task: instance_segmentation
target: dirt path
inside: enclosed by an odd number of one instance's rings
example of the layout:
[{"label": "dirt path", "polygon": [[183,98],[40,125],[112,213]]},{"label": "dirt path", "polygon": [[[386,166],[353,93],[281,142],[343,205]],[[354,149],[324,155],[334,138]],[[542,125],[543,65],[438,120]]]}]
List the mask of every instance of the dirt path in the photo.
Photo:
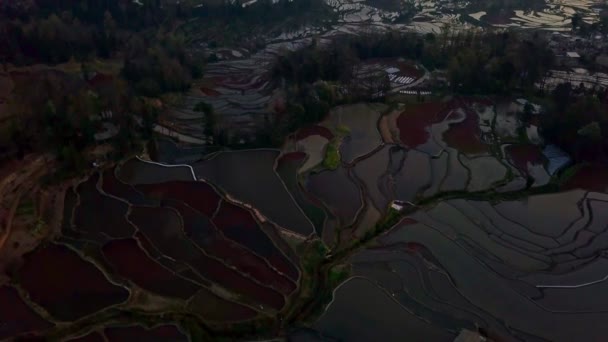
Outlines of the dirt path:
[{"label": "dirt path", "polygon": [[49,157],[43,155],[39,156],[28,156],[12,165],[0,182],[0,208],[5,214],[1,222],[2,228],[0,239],[0,252],[2,252],[13,231],[13,223],[16,212],[22,198],[27,194],[31,194],[33,188],[38,184],[40,179],[49,169]]},{"label": "dirt path", "polygon": [[2,236],[0,236],[0,252],[3,248],[10,235],[12,227],[12,222],[16,211],[20,202],[20,195],[14,201],[6,216],[3,221],[3,225]]}]

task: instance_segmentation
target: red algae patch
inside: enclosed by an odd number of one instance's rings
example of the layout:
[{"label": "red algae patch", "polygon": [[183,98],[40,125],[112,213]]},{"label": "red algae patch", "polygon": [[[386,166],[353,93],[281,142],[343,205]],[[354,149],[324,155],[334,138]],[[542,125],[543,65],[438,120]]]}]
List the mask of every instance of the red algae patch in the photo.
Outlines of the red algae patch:
[{"label": "red algae patch", "polygon": [[448,145],[466,154],[474,154],[485,153],[489,151],[489,147],[481,141],[481,131],[479,127],[479,117],[475,112],[467,108],[465,109],[466,117],[462,122],[451,124],[449,129],[444,133],[443,138]]},{"label": "red algae patch", "polygon": [[413,148],[424,144],[429,140],[430,136],[429,128],[433,124],[442,121],[447,114],[442,108],[445,108],[445,104],[438,102],[428,102],[407,107],[401,114],[397,120],[397,125],[399,129],[401,141],[408,147]]},{"label": "red algae patch", "polygon": [[140,230],[160,252],[177,261],[185,262],[191,266],[206,279],[236,293],[278,310],[285,304],[284,297],[274,290],[258,283],[245,276],[238,271],[227,266],[223,262],[208,256],[186,237],[182,228],[180,218],[176,210],[165,208],[133,207],[130,217],[130,220],[138,226]]},{"label": "red algae patch", "polygon": [[74,221],[76,229],[92,233],[102,233],[111,237],[119,238],[131,236],[134,232],[133,226],[128,223],[125,218],[128,208],[127,204],[116,199],[101,194],[96,187],[99,176],[98,173],[85,182],[79,185],[77,191],[80,196],[80,204],[76,207],[74,215]]},{"label": "red algae patch", "polygon": [[511,145],[506,147],[506,151],[514,166],[522,172],[527,173],[528,171],[528,164],[543,164],[545,160],[541,150],[538,146],[529,144],[524,144],[520,145]]},{"label": "red algae patch", "polygon": [[103,172],[101,189],[107,194],[123,199],[134,205],[141,205],[148,202],[144,195],[135,190],[133,186],[126,184],[122,182],[116,177],[114,168],[108,169]]},{"label": "red algae patch", "polygon": [[608,191],[608,166],[599,164],[589,164],[583,166],[568,180],[564,186],[567,189],[574,189],[578,188],[591,191],[607,193]]},{"label": "red algae patch", "polygon": [[180,201],[199,211],[208,217],[212,216],[216,209],[221,198],[214,189],[208,184],[204,182],[188,182],[176,181],[157,184],[143,185],[136,186],[141,191],[151,198],[162,199],[172,199]]},{"label": "red algae patch", "polygon": [[182,341],[186,342],[190,339],[185,335],[174,325],[162,325],[153,328],[147,329],[141,326],[113,327],[105,328],[104,332],[109,342],[145,341],[164,342],[175,342]]},{"label": "red algae patch", "polygon": [[114,240],[106,244],[102,249],[104,255],[117,273],[119,275],[132,281],[139,286],[152,292],[162,295],[187,299],[193,296],[197,291],[199,287],[195,284],[177,276],[151,259],[139,246],[136,240],[132,239],[123,239],[121,240]]},{"label": "red algae patch", "polygon": [[222,259],[227,265],[235,267],[242,273],[246,274],[262,283],[267,284],[284,294],[288,294],[295,290],[295,284],[285,277],[276,272],[266,263],[264,259],[254,254],[249,250],[228,239],[221,235],[209,220],[193,209],[180,203],[171,204],[171,206],[178,210],[184,221],[184,231],[189,238],[203,249],[208,254]]},{"label": "red algae patch", "polygon": [[0,340],[7,338],[13,337],[19,334],[42,331],[52,327],[53,325],[42,318],[35,312],[20,298],[19,294],[14,288],[7,286],[2,286],[0,289]]},{"label": "red algae patch", "polygon": [[201,87],[199,88],[202,93],[208,96],[215,97],[220,95],[221,94],[217,91],[213,89],[205,87]]},{"label": "red algae patch", "polygon": [[279,167],[277,167],[277,169],[281,167],[279,166],[283,163],[291,161],[303,163],[306,157],[306,153],[302,152],[293,152],[289,153],[285,153],[278,159],[278,163]]},{"label": "red algae patch", "polygon": [[322,126],[316,125],[304,127],[298,130],[295,134],[295,139],[299,141],[313,135],[318,135],[330,140],[334,138],[334,134],[327,128]]},{"label": "red algae patch", "polygon": [[233,204],[223,201],[219,210],[213,221],[216,226],[222,231],[225,236],[247,248],[269,261],[276,269],[293,279],[297,279],[297,270],[277,248],[260,227],[253,217],[252,214],[245,209]]},{"label": "red algae patch", "polygon": [[39,248],[24,257],[25,261],[23,266],[18,272],[17,278],[22,286],[29,294],[31,299],[43,307],[56,318],[65,321],[71,321],[93,313],[111,305],[123,302],[128,298],[129,292],[121,287],[114,285],[107,280],[101,271],[91,263],[84,260],[75,252],[64,246],[51,244]]}]

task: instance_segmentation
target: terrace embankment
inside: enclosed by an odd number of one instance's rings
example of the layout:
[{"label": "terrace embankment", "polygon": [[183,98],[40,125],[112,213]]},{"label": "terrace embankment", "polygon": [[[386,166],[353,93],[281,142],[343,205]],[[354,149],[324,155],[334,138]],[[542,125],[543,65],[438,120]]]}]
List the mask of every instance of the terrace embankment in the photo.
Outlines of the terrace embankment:
[{"label": "terrace embankment", "polygon": [[[450,340],[463,329],[484,329],[497,337],[556,340],[578,334],[595,340],[602,332],[592,330],[604,317],[605,264],[607,195],[589,190],[603,190],[603,182],[584,183],[585,178],[602,173],[591,165],[575,170],[565,183],[570,191],[555,192],[563,179],[546,177],[546,164],[537,145],[515,139],[506,126],[520,123],[496,120],[500,112],[491,100],[458,98],[398,107],[399,113],[369,104],[339,107],[324,123],[293,135],[281,150],[252,150],[216,153],[189,165],[167,166],[135,159],[96,173],[65,193],[62,233],[26,256],[24,265],[15,265],[15,292],[34,312],[23,316],[37,323],[35,314],[48,323],[20,329],[20,336],[39,333],[62,338],[118,334],[180,338],[178,334],[239,338],[287,334],[295,322],[304,322],[331,338],[355,340],[378,336],[390,341],[414,336],[421,340]],[[96,282],[81,282],[81,296],[97,296],[87,307],[68,296],[76,281],[71,278],[58,279],[51,271],[59,261]],[[328,169],[327,162],[309,157],[326,155],[327,141],[335,143],[336,168]],[[383,139],[378,125],[387,125],[393,140]],[[324,140],[324,144],[302,144],[311,136]],[[53,286],[51,293],[40,287],[42,281]],[[560,328],[548,329],[552,321],[560,321]],[[336,318],[347,315],[354,319],[350,323]],[[373,298],[369,304],[352,298]],[[379,325],[360,323],[371,320]]]}]

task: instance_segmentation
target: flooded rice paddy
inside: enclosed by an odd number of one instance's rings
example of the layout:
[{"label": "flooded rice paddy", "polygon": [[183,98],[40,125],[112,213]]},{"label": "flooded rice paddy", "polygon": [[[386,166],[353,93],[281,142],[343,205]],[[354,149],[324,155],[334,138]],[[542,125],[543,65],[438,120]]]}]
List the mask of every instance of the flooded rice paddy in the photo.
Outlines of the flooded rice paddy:
[{"label": "flooded rice paddy", "polygon": [[[350,277],[335,289],[333,300],[304,334],[351,341],[377,339],[384,341],[451,341],[463,330],[482,331],[492,339],[543,341],[600,340],[606,334],[607,302],[608,198],[604,168],[591,164],[577,167],[563,185],[558,177],[549,177],[541,146],[518,142],[485,124],[499,116],[491,99],[455,99],[400,107],[398,115],[367,104],[339,109],[327,122],[292,135],[281,150],[251,150],[210,154],[189,165],[169,166],[136,159],[94,172],[65,193],[63,227],[57,237],[29,252],[15,268],[14,282],[0,288],[0,299],[14,304],[15,311],[0,311],[2,320],[22,322],[16,325],[0,326],[0,334],[41,335],[60,324],[132,308],[151,315],[161,312],[181,312],[214,326],[247,322],[269,322],[284,314],[300,299],[302,285],[311,280],[302,251],[312,241],[323,243],[328,255],[347,250],[339,264],[351,270]],[[82,340],[135,338],[172,341],[193,338],[179,325],[112,325],[75,332],[71,337]],[[339,146],[340,164],[336,170],[326,170],[321,162],[303,170],[312,153],[324,156],[324,151],[298,150],[298,142],[315,136],[328,141],[344,134]],[[397,223],[380,234],[377,223],[399,215],[394,205],[405,209]],[[388,125],[396,139],[392,142],[381,138],[379,125]],[[394,116],[394,120],[381,121],[383,116]],[[364,237],[369,243],[356,245]],[[163,324],[177,323],[168,318]]]},{"label": "flooded rice paddy", "polygon": [[5,339],[20,334],[41,332],[53,326],[52,324],[46,321],[24,302],[17,291],[13,288],[8,286],[2,286],[0,289],[0,301],[3,305],[0,309],[0,322],[4,323],[0,329],[0,339]]},{"label": "flooded rice paddy", "polygon": [[[26,291],[32,301],[41,306],[57,319],[64,321],[71,321],[93,313],[106,307],[124,302],[129,297],[129,292],[122,287],[112,284],[105,276],[93,263],[86,261],[77,253],[67,247],[55,244],[50,244],[46,246],[42,246],[25,256],[24,264],[17,274],[21,287]],[[70,270],[70,272],[63,272],[59,270]]]}]

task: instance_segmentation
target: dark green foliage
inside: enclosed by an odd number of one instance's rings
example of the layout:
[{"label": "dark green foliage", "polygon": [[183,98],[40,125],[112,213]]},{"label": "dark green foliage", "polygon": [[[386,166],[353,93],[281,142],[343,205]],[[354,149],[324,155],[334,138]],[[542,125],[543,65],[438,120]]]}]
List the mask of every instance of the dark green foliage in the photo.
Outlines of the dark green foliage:
[{"label": "dark green foliage", "polygon": [[52,64],[66,62],[72,57],[83,59],[95,56],[108,59],[116,50],[128,45],[132,33],[152,28],[157,29],[161,22],[169,26],[178,19],[188,15],[191,4],[187,1],[175,2],[145,1],[140,5],[133,1],[83,1],[76,4],[72,1],[32,0],[33,6],[20,6],[1,3],[0,18],[0,37],[0,59],[19,65],[38,63],[48,63]]},{"label": "dark green foliage", "polygon": [[155,97],[167,92],[176,92],[185,91],[190,88],[193,74],[198,75],[202,72],[201,67],[193,62],[186,52],[186,47],[183,37],[170,35],[157,40],[153,45],[146,47],[146,41],[135,41],[133,46],[129,49],[125,59],[122,74],[124,78],[133,84],[137,93],[149,97]]},{"label": "dark green foliage", "polygon": [[569,84],[561,84],[553,92],[553,103],[542,116],[541,125],[542,133],[547,140],[556,144],[568,152],[577,162],[592,161],[606,161],[608,156],[608,105],[599,101],[598,97],[588,94],[576,95]]},{"label": "dark green foliage", "polygon": [[204,132],[207,136],[211,137],[215,137],[216,133],[216,129],[217,119],[212,105],[210,105],[203,101],[201,101],[195,105],[194,110],[195,111],[204,113]]}]

